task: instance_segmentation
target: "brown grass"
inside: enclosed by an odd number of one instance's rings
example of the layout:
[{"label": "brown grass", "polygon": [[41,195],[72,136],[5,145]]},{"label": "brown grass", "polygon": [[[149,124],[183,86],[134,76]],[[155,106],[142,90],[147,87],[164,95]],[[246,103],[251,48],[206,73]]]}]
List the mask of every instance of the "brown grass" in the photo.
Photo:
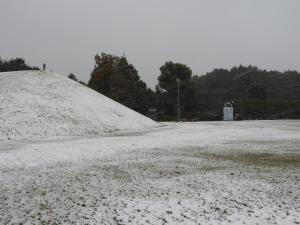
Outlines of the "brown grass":
[{"label": "brown grass", "polygon": [[214,159],[231,161],[236,163],[240,163],[250,165],[261,166],[282,167],[299,167],[300,169],[300,155],[298,154],[290,154],[292,155],[284,154],[261,153],[253,152],[246,152],[230,151],[232,152],[221,153],[223,154],[211,153],[207,153],[199,152],[199,156],[203,156]]}]

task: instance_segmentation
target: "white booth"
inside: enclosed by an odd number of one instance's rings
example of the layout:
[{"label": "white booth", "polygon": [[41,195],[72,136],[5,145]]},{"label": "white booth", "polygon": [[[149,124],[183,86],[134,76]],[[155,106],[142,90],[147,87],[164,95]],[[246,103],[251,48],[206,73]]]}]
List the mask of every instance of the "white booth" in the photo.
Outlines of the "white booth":
[{"label": "white booth", "polygon": [[232,121],[234,120],[234,116],[233,107],[231,103],[230,102],[226,102],[224,105],[223,110],[223,117],[224,121]]}]

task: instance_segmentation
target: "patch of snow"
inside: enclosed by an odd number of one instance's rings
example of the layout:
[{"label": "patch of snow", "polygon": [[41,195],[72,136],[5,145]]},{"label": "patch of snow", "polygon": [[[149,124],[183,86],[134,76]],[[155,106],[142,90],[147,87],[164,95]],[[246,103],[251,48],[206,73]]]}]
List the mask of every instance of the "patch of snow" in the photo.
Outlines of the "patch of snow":
[{"label": "patch of snow", "polygon": [[76,82],[67,78],[51,72],[31,71],[14,72],[0,73],[0,141],[29,139],[28,140],[43,138],[67,136],[90,136],[123,131],[128,131],[152,128],[159,125],[152,120]]},{"label": "patch of snow", "polygon": [[74,139],[70,138],[45,141],[0,143],[0,224],[158,224],[300,224],[300,210],[300,150],[300,121],[286,121],[205,122],[201,123],[165,123],[167,126],[147,132],[135,132],[114,136]]}]

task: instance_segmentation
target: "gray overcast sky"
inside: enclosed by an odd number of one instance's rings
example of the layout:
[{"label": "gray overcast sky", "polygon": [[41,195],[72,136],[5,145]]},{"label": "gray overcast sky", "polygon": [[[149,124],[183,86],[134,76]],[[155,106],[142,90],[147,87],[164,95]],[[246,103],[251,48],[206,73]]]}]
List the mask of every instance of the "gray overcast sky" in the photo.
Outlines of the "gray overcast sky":
[{"label": "gray overcast sky", "polygon": [[186,64],[192,68],[194,74],[203,74],[215,68],[228,68],[241,64],[250,64],[269,69],[285,70],[289,69],[300,70],[300,0],[109,0],[105,1],[101,0],[0,0],[0,57],[7,58],[19,56],[23,57],[33,65],[40,65],[45,61],[49,69],[64,75],[72,72],[82,80],[87,81],[94,64],[93,59],[95,54],[103,52],[121,55],[125,53],[129,61],[137,68],[142,79],[151,87],[155,86],[159,72],[159,67],[166,61],[170,60]]}]

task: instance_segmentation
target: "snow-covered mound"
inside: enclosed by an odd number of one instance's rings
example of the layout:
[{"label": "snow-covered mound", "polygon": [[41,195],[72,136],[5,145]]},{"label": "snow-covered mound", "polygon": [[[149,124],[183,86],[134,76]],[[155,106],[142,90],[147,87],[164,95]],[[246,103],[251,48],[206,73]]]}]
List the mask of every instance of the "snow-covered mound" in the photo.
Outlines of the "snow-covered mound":
[{"label": "snow-covered mound", "polygon": [[110,132],[136,130],[152,128],[158,126],[156,122],[102,95],[80,84],[60,75],[54,73],[37,71],[20,71],[16,72],[0,73],[0,141],[14,139],[16,140],[49,137],[72,136],[84,136],[109,133]]}]

